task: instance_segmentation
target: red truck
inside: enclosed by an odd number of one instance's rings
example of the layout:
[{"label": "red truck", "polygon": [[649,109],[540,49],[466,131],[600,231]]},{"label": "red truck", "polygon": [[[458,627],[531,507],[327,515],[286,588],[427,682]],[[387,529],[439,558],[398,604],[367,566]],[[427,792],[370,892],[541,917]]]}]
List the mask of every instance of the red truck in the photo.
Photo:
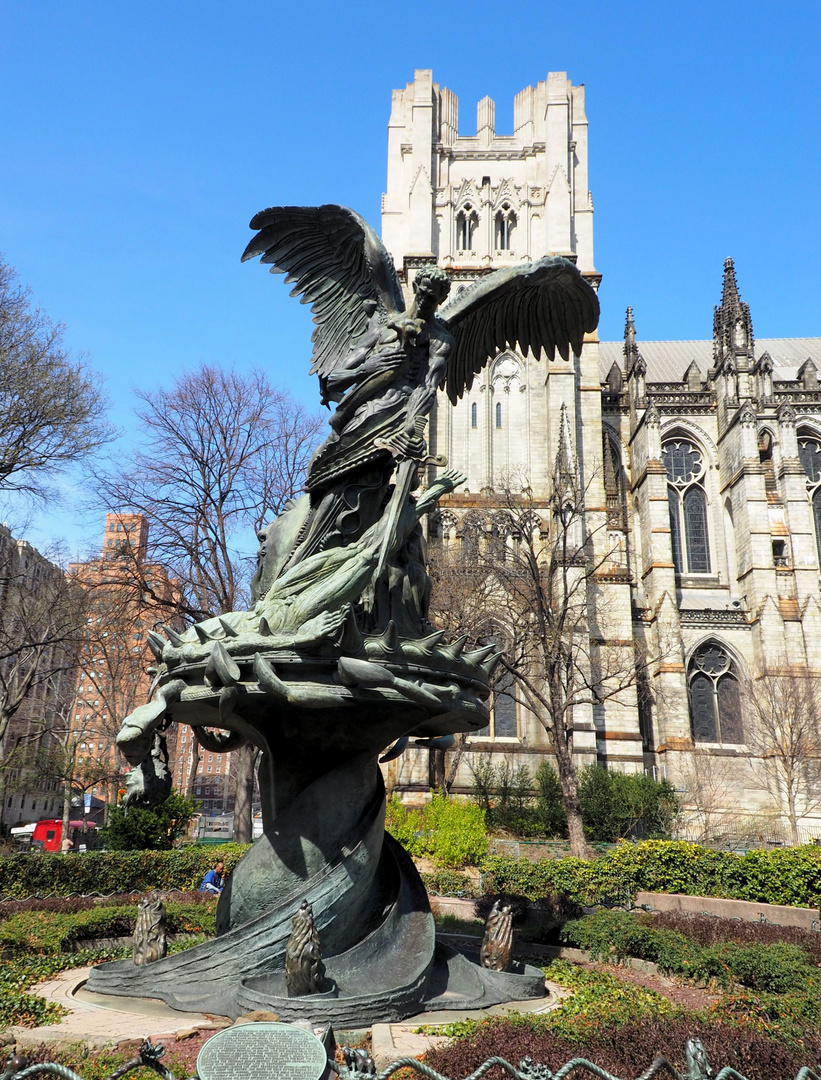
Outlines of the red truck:
[{"label": "red truck", "polygon": [[[45,819],[31,825],[11,830],[12,836],[36,850],[43,850],[57,852],[61,851],[62,823],[61,819]],[[73,843],[72,851],[91,850],[97,847],[97,826],[92,822],[77,820],[69,822],[69,836]]]}]

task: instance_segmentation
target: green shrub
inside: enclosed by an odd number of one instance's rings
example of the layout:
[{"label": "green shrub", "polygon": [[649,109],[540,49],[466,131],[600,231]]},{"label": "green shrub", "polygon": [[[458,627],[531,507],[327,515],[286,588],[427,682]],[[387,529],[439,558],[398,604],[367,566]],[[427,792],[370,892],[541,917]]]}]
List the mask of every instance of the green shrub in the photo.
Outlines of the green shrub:
[{"label": "green shrub", "polygon": [[422,879],[428,892],[432,895],[448,896],[462,898],[474,898],[475,894],[473,883],[467,875],[454,870],[444,869],[439,869],[432,872],[425,872],[421,874]]},{"label": "green shrub", "polygon": [[451,868],[480,864],[487,852],[487,835],[484,810],[472,803],[458,801],[436,793],[423,809],[421,814],[423,854],[428,856],[437,866]]},{"label": "green shrub", "polygon": [[397,794],[393,794],[386,804],[386,812],[385,829],[409,854],[418,856],[420,853],[421,813],[419,809],[406,806]]},{"label": "green shrub", "polygon": [[[96,946],[95,939],[133,935],[137,905],[111,904],[70,912],[36,910],[16,912],[0,923],[0,1026],[11,1024],[34,1027],[59,1020],[67,1011],[63,1006],[48,1001],[28,992],[34,983],[51,977],[60,971],[127,957],[133,952],[131,943],[115,946]],[[171,933],[190,935],[169,945],[169,952],[177,952],[205,941],[215,933],[216,897],[206,902],[166,903],[167,928]]]},{"label": "green shrub", "polygon": [[639,890],[719,897],[817,908],[821,902],[821,849],[814,847],[749,852],[744,856],[715,851],[682,841],[646,841],[638,844],[622,843],[602,857],[589,861],[569,857],[543,860],[535,863],[498,856],[489,857],[483,865],[482,884],[484,891],[520,893],[533,900],[559,891],[578,903],[593,905],[625,903],[633,899]]},{"label": "green shrub", "polygon": [[219,846],[190,846],[176,851],[90,852],[66,855],[52,853],[29,853],[0,857],[0,891],[7,897],[23,899],[29,896],[78,893],[87,895],[150,891],[154,889],[187,891],[198,888],[206,871],[222,858],[229,874],[246,850],[246,845],[228,844]]},{"label": "green shrub", "polygon": [[546,837],[567,837],[567,820],[560,780],[557,772],[547,761],[543,761],[537,769],[535,778],[537,791],[535,813],[536,820],[542,834]]},{"label": "green shrub", "polygon": [[737,982],[749,989],[767,993],[786,994],[803,989],[815,992],[821,983],[821,974],[808,953],[798,945],[784,942],[744,945],[729,941],[719,942],[706,946],[680,932],[656,926],[653,917],[620,912],[601,911],[592,915],[566,923],[560,934],[562,940],[589,951],[592,959],[617,962],[632,958],[654,962],[664,973],[680,975],[703,983],[713,982],[728,989]]},{"label": "green shrub", "polygon": [[484,811],[474,803],[460,801],[440,794],[433,794],[429,803],[420,809],[405,808],[395,795],[388,804],[386,819],[386,829],[413,856],[430,858],[437,867],[457,868],[467,865],[478,865],[487,854],[487,834]]},{"label": "green shrub", "polygon": [[695,954],[702,950],[698,945],[692,945],[682,934],[668,930],[657,930],[630,913],[602,911],[586,917],[566,923],[560,934],[561,940],[589,951],[592,959],[619,962],[631,957],[656,963],[664,972],[682,972]]},{"label": "green shrub", "polygon": [[567,836],[566,816],[560,785],[556,771],[548,762],[542,762],[533,778],[525,766],[516,767],[506,759],[496,765],[483,758],[474,766],[472,798],[485,812],[488,829],[499,830],[525,838],[562,838]]},{"label": "green shrub", "polygon": [[108,851],[148,850],[171,850],[179,839],[186,833],[188,821],[198,805],[194,800],[173,791],[158,807],[150,809],[116,806],[111,808],[108,823],[101,831],[101,836]]},{"label": "green shrub", "polygon": [[669,838],[679,812],[678,799],[674,789],[667,780],[657,781],[644,774],[628,774],[607,770],[595,764],[579,772],[579,795],[585,832],[590,840],[613,843],[622,838]]},{"label": "green shrub", "polygon": [[818,995],[820,979],[818,969],[810,963],[807,954],[798,946],[785,943],[745,947],[734,945],[727,946],[726,961],[736,981],[749,989],[768,993],[785,994],[800,990]]},{"label": "green shrub", "polygon": [[[0,925],[0,949],[6,956],[49,955],[73,952],[84,943],[95,939],[128,936],[133,934],[137,912],[137,904],[103,906],[75,913],[23,912],[10,917]],[[166,920],[169,933],[198,933],[211,935],[215,934],[216,899],[210,905],[167,902],[166,907]]]}]

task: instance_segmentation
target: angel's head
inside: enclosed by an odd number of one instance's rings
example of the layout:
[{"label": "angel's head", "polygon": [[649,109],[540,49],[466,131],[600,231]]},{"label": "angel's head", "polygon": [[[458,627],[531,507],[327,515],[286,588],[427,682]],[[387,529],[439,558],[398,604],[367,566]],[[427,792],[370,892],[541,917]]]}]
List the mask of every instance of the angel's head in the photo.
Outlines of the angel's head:
[{"label": "angel's head", "polygon": [[440,303],[448,296],[450,289],[450,280],[446,272],[434,264],[421,267],[413,281],[413,289],[415,294],[417,310],[421,312],[425,309],[430,309],[431,314]]}]

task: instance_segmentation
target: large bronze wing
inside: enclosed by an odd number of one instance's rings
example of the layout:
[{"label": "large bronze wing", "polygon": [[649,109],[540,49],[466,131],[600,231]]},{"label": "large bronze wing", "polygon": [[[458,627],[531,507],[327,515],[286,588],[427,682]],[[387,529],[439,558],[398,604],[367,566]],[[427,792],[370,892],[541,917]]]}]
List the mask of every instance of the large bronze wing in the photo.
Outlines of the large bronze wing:
[{"label": "large bronze wing", "polygon": [[311,373],[327,376],[367,328],[372,313],[376,310],[386,319],[390,314],[403,311],[405,306],[391,257],[375,232],[361,216],[346,207],[330,204],[317,207],[280,206],[263,210],[250,221],[250,228],[259,230],[246,247],[242,261],[261,255],[261,262],[271,264],[271,273],[287,273],[286,282],[294,285],[290,295],[301,296],[301,303],[310,304],[316,326],[312,334],[313,348]]},{"label": "large bronze wing", "polygon": [[577,355],[581,350],[584,335],[596,329],[599,316],[599,304],[595,291],[570,261],[559,257],[546,257],[537,261],[491,272],[452,298],[439,314],[447,323],[456,342],[449,364],[446,383],[448,396],[453,404],[471,386],[475,377],[495,353],[507,347],[517,347],[523,352],[530,350],[537,356],[543,348],[552,360],[557,348],[565,360],[570,346]]}]

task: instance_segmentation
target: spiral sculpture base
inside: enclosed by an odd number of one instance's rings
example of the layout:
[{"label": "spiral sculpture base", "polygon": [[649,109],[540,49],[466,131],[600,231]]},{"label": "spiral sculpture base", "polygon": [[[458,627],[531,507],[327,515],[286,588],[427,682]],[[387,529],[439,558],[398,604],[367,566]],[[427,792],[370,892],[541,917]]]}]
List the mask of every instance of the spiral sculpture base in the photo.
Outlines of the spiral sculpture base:
[{"label": "spiral sculpture base", "polygon": [[[276,1012],[282,1019],[328,1021],[338,1026],[362,1026],[398,1020],[429,1008],[471,1008],[543,995],[545,979],[537,968],[502,974],[485,970],[437,942],[426,890],[409,856],[384,830],[384,786],[375,757],[358,754],[318,777],[284,808],[240,862],[219,902],[217,938],[141,968],[125,960],[102,965],[92,970],[86,989],[96,993],[159,998],[180,1011],[209,1012],[235,1017],[256,1009]],[[328,987],[322,994],[287,997],[284,976],[284,957],[294,915],[304,899],[310,900],[319,934]]]},{"label": "spiral sculpture base", "polygon": [[[481,698],[481,659],[446,653],[436,640],[425,647],[390,636],[364,640],[356,660],[269,651],[266,657],[242,651],[245,641],[230,642],[236,669],[229,696],[216,663],[207,668],[196,654],[174,665],[174,700],[165,704],[176,722],[197,728],[224,727],[262,749],[259,777],[264,832],[236,866],[218,903],[216,939],[141,968],[122,960],[93,969],[87,987],[95,993],[160,998],[181,1011],[211,1012],[235,1017],[256,1008],[276,1012],[284,1019],[308,1018],[351,1027],[401,1019],[427,1008],[474,1007],[543,995],[545,981],[537,969],[503,974],[487,971],[437,944],[426,890],[411,860],[384,830],[385,792],[377,757],[383,748],[411,734],[425,738],[483,726],[487,714]],[[304,900],[311,905],[326,975],[322,993],[290,998],[285,988],[285,954],[294,916]],[[284,674],[283,691],[271,679],[277,669]],[[151,724],[161,710],[152,703]]]}]

